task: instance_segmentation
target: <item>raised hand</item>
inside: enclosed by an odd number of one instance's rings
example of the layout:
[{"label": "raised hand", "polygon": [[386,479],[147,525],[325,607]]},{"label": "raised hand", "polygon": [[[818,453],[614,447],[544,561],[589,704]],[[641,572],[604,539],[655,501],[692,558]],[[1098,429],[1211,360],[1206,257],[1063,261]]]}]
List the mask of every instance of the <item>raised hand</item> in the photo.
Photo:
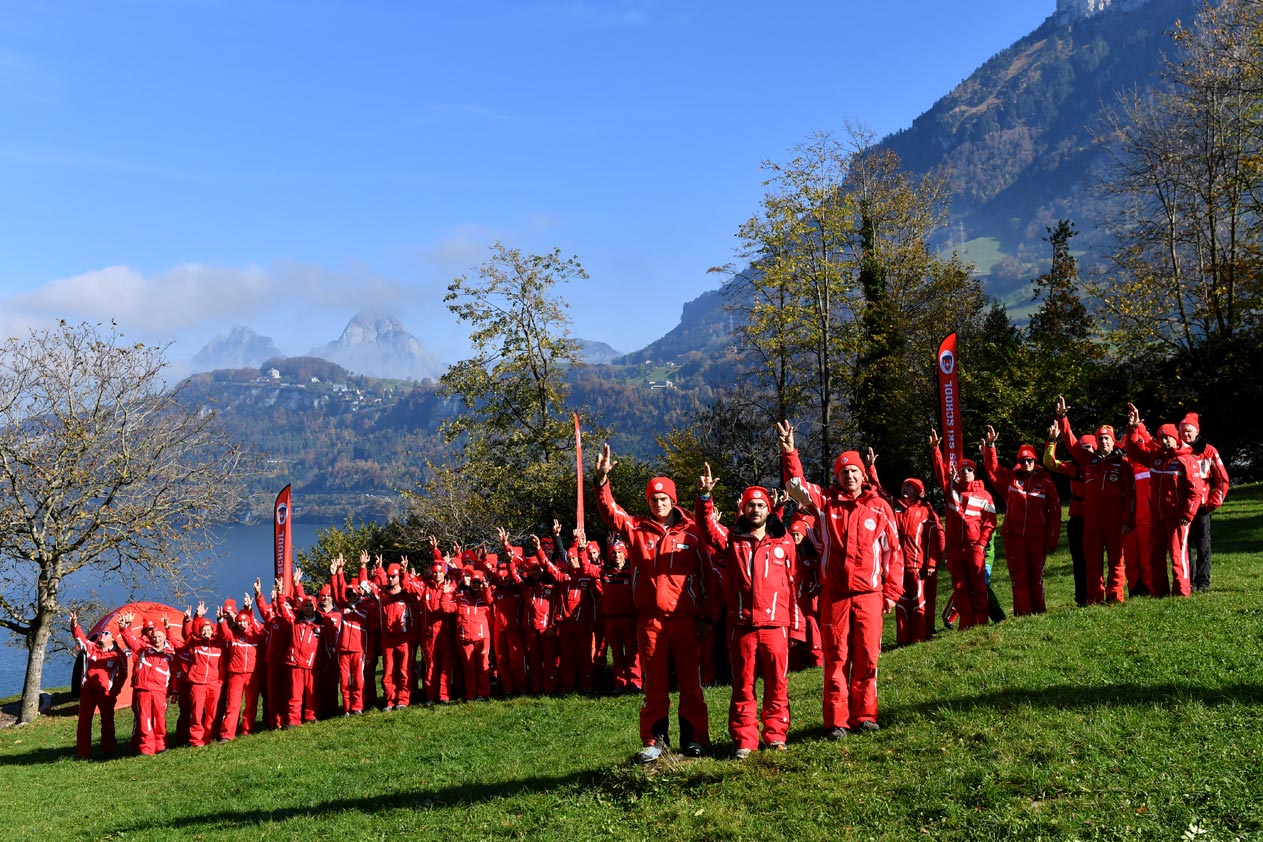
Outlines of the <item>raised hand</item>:
[{"label": "raised hand", "polygon": [[612,457],[611,450],[608,443],[605,443],[597,459],[594,478],[596,486],[603,485],[606,481],[610,472],[618,463]]},{"label": "raised hand", "polygon": [[929,434],[929,443],[932,448],[937,449],[942,442],[937,430],[932,428]]},{"label": "raised hand", "polygon": [[1056,439],[1059,434],[1059,427],[1056,421],[1055,421],[1050,424],[1047,433],[1047,439],[1052,440]]},{"label": "raised hand", "polygon": [[1057,418],[1061,418],[1066,416],[1069,408],[1063,396],[1059,395],[1056,401],[1054,409]]},{"label": "raised hand", "polygon": [[794,427],[786,420],[776,423],[776,428],[780,446],[782,452],[790,452],[795,449],[794,438]]},{"label": "raised hand", "polygon": [[878,456],[872,448],[873,447],[868,447],[863,457],[866,468],[872,468]]},{"label": "raised hand", "polygon": [[984,446],[994,447],[998,439],[998,435],[993,426],[988,425],[984,437],[983,442]]},{"label": "raised hand", "polygon": [[699,477],[698,491],[700,495],[705,496],[710,495],[718,480],[712,475],[709,463],[704,463],[704,471]]}]

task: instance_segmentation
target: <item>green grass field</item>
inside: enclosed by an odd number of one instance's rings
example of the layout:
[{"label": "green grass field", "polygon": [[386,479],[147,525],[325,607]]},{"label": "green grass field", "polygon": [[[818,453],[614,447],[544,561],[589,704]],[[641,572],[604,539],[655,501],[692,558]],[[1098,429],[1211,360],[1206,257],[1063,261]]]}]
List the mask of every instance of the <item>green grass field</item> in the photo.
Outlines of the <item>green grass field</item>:
[{"label": "green grass field", "polygon": [[[157,757],[74,763],[74,718],[60,715],[0,732],[0,791],[5,839],[562,839],[1092,839],[1215,840],[1263,838],[1263,608],[1256,594],[1263,553],[1263,485],[1235,488],[1215,521],[1216,551],[1213,590],[1186,600],[1135,600],[1116,607],[1073,608],[1068,556],[1062,549],[1049,567],[1049,614],[959,633],[943,632],[927,644],[883,653],[880,681],[882,731],[832,744],[819,739],[821,678],[818,669],[790,677],[794,720],[789,751],[734,762],[726,732],[727,688],[707,691],[717,759],[666,758],[647,770],[628,761],[637,747],[637,698],[519,699],[336,720],[199,749],[177,749]],[[993,584],[1007,610],[1010,598],[1001,560]]]}]

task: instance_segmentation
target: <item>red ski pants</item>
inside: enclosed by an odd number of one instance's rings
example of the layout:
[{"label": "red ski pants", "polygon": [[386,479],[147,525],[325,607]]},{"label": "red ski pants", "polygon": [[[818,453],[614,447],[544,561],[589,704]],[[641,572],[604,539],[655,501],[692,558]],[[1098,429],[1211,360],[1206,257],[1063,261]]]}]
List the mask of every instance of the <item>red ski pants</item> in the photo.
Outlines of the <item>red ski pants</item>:
[{"label": "red ski pants", "polygon": [[[759,721],[763,726],[763,740],[769,744],[786,741],[790,720],[787,680],[789,653],[788,627],[768,627],[758,628],[742,626],[731,629],[729,635],[729,650],[732,667],[732,693],[729,712],[729,733],[738,749],[757,749],[759,742]],[[763,698],[761,715],[757,707],[756,681],[760,676],[763,681]]]},{"label": "red ski pants", "polygon": [[878,713],[876,681],[882,629],[883,594],[877,591],[851,596],[822,595],[821,600],[824,660],[823,675],[823,718],[826,731],[836,727],[857,728],[864,721],[876,722]]},{"label": "red ski pants", "polygon": [[605,641],[610,653],[614,688],[620,690],[634,686],[639,687],[641,683],[641,674],[634,616],[606,617],[603,621]]},{"label": "red ski pants", "polygon": [[1044,536],[1005,535],[1003,539],[1012,588],[1014,612],[1016,616],[1046,613],[1044,583],[1044,574],[1046,559],[1046,541]]},{"label": "red ski pants", "polygon": [[82,758],[88,758],[91,754],[92,719],[99,710],[101,721],[101,747],[104,754],[113,754],[117,747],[114,713],[114,705],[118,694],[110,694],[100,687],[93,687],[85,683],[81,688],[77,732],[76,756]]},{"label": "red ski pants", "polygon": [[669,685],[670,665],[674,663],[679,689],[679,710],[680,746],[695,742],[704,746],[709,745],[708,712],[701,685],[699,657],[698,622],[694,617],[676,618],[651,617],[638,619],[637,629],[645,695],[640,714],[640,735],[644,744],[648,745],[668,737],[670,705]]}]

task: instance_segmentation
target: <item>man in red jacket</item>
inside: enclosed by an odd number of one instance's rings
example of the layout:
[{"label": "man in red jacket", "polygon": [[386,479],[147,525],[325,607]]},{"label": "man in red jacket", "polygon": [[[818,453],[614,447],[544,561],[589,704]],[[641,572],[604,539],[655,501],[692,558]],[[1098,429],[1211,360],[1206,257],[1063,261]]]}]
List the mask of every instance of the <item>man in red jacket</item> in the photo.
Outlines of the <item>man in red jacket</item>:
[{"label": "man in red jacket", "polygon": [[627,547],[620,538],[614,537],[610,542],[607,562],[599,579],[600,598],[599,603],[604,640],[610,652],[613,689],[615,696],[627,691],[640,692],[641,676],[635,626],[632,573],[627,566]]},{"label": "man in red jacket", "polygon": [[1018,448],[1016,468],[1000,466],[995,445],[999,436],[990,424],[984,438],[985,446],[983,453],[984,468],[994,488],[1005,496],[1006,512],[1002,533],[1013,595],[1014,615],[1021,616],[1046,613],[1046,604],[1043,580],[1046,559],[1055,549],[1059,539],[1061,523],[1061,507],[1055,484],[1050,474],[1037,465],[1037,453],[1032,445],[1024,444]]},{"label": "man in red jacket", "polygon": [[930,433],[931,465],[935,478],[942,488],[946,500],[945,537],[945,554],[953,585],[952,603],[960,617],[959,629],[988,624],[990,616],[985,554],[997,522],[994,501],[977,474],[976,464],[970,459],[963,459],[952,476],[948,475],[940,446],[941,440],[936,430]]},{"label": "man in red jacket", "polygon": [[1211,514],[1223,505],[1230,485],[1230,479],[1219,453],[1215,447],[1200,437],[1200,419],[1196,413],[1187,413],[1178,426],[1181,445],[1188,449],[1198,470],[1202,491],[1199,508],[1190,526],[1189,543],[1195,549],[1196,559],[1191,571],[1191,589],[1195,592],[1210,590],[1212,548],[1211,541]]},{"label": "man in red jacket", "polygon": [[606,443],[596,463],[595,478],[598,511],[604,523],[626,543],[634,579],[634,601],[645,698],[640,712],[640,734],[644,748],[635,757],[640,762],[654,762],[668,743],[670,702],[669,689],[669,664],[674,663],[680,692],[678,718],[684,755],[699,758],[709,747],[708,711],[701,686],[699,638],[708,636],[713,620],[707,597],[715,588],[710,562],[699,528],[691,516],[677,506],[675,483],[667,477],[652,478],[645,491],[649,516],[632,516],[616,503],[607,477],[616,464]]},{"label": "man in red jacket", "polygon": [[588,561],[586,538],[581,530],[576,530],[577,542],[565,551],[565,565],[558,567],[559,588],[554,603],[554,618],[558,633],[559,693],[573,693],[576,689],[589,694],[594,688],[594,670],[592,646],[592,633],[595,620],[597,583],[601,569]]},{"label": "man in red jacket", "polygon": [[261,672],[258,667],[261,660],[260,650],[265,634],[263,626],[254,619],[251,600],[248,595],[244,600],[242,610],[224,624],[222,628],[228,649],[224,715],[219,731],[219,740],[224,741],[234,740],[239,728],[242,735],[250,735],[257,727],[255,723],[259,696]]},{"label": "man in red jacket", "polygon": [[69,618],[71,631],[84,656],[80,694],[76,749],[76,758],[87,759],[91,754],[91,722],[96,711],[100,711],[101,725],[101,750],[106,755],[112,755],[117,748],[114,716],[115,704],[127,675],[128,652],[115,643],[113,634],[107,627],[92,639],[85,636],[78,623],[76,612],[71,612]]},{"label": "man in red jacket", "polygon": [[[279,613],[289,629],[289,648],[285,661],[289,678],[288,687],[288,707],[284,728],[292,728],[315,721],[317,717],[317,704],[315,680],[315,671],[323,628],[317,611],[315,598],[309,595],[300,597],[300,611],[295,612],[288,599],[282,596],[279,600]],[[282,583],[277,579],[277,590],[281,589]]]},{"label": "man in red jacket", "polygon": [[[795,580],[796,547],[779,517],[773,513],[771,495],[761,485],[745,488],[738,508],[740,515],[731,531],[715,521],[712,492],[716,482],[707,463],[699,482],[695,518],[715,552],[726,590],[729,648],[732,670],[732,692],[729,714],[729,730],[738,760],[745,760],[759,745],[759,723],[761,718],[764,743],[773,750],[785,750],[790,717],[787,679],[789,656],[789,628],[798,624]],[[761,674],[764,690],[761,717],[757,712],[756,681]]]},{"label": "man in red jacket", "polygon": [[495,606],[493,616],[492,646],[501,692],[507,696],[528,693],[529,689],[527,676],[525,631],[523,618],[525,598],[521,568],[523,564],[522,548],[510,544],[508,532],[502,527],[497,528],[503,550],[493,566],[487,565],[488,579],[492,583]]},{"label": "man in red jacket", "polygon": [[163,617],[163,628],[154,627],[145,640],[140,639],[130,629],[135,616],[129,612],[119,617],[117,622],[126,647],[136,655],[136,661],[132,681],[136,713],[137,749],[141,755],[153,755],[167,750],[167,701],[176,653],[168,642],[166,633],[167,619]]},{"label": "man in red jacket", "polygon": [[791,497],[818,519],[817,530],[822,542],[820,611],[824,654],[823,718],[826,736],[833,740],[845,737],[853,730],[878,731],[877,671],[882,629],[882,615],[893,612],[902,592],[903,560],[894,512],[886,501],[864,485],[865,462],[857,451],[846,451],[835,459],[832,485],[827,489],[806,480],[794,443],[793,427],[786,420],[777,424],[782,454],[782,473]]},{"label": "man in red jacket", "polygon": [[188,737],[190,747],[200,747],[212,740],[215,733],[215,720],[226,664],[225,652],[226,644],[225,634],[216,627],[225,624],[222,607],[217,609],[218,625],[205,617],[205,603],[199,602],[196,615],[192,620],[186,619],[186,642],[182,648],[187,696],[189,701]]},{"label": "man in red jacket", "polygon": [[1152,530],[1151,543],[1151,571],[1156,582],[1165,576],[1168,556],[1171,564],[1172,576],[1171,592],[1177,596],[1188,596],[1191,592],[1191,576],[1188,547],[1188,537],[1190,525],[1198,510],[1201,499],[1200,476],[1191,452],[1181,446],[1178,428],[1172,424],[1164,424],[1159,428],[1156,442],[1150,437],[1135,407],[1129,403],[1128,432],[1125,441],[1130,452],[1148,464],[1150,475]]}]

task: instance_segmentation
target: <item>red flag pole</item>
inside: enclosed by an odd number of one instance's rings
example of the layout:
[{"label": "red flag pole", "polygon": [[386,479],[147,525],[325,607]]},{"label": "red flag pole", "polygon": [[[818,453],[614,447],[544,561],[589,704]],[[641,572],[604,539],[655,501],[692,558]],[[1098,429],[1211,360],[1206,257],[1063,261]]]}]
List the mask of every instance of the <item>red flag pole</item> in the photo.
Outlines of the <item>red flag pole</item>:
[{"label": "red flag pole", "polygon": [[961,423],[961,406],[958,371],[957,348],[957,334],[953,333],[944,339],[939,348],[936,367],[939,390],[939,398],[942,427],[942,437],[946,447],[946,458],[949,475],[953,474],[956,468],[964,457],[964,447]]},{"label": "red flag pole", "polygon": [[274,576],[282,581],[283,593],[287,597],[293,595],[293,564],[291,522],[291,485],[287,485],[276,498],[274,510]]},{"label": "red flag pole", "polygon": [[576,528],[586,531],[584,520],[584,492],[583,465],[580,422],[577,410],[573,414],[575,433],[575,442],[577,485],[576,512]]}]

